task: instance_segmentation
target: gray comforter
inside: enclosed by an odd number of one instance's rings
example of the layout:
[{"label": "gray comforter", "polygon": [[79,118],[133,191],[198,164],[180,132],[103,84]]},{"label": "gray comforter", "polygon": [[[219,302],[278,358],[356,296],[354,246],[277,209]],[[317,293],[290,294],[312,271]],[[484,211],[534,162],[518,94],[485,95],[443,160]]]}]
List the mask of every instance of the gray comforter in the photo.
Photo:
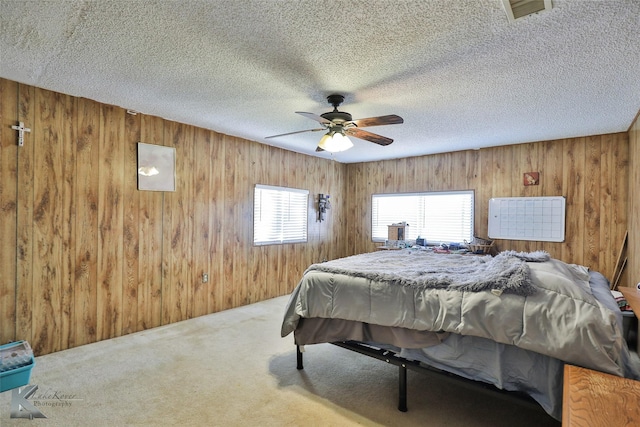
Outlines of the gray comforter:
[{"label": "gray comforter", "polygon": [[[588,269],[534,254],[527,263],[527,254],[509,253],[494,257],[431,254],[423,251],[403,250],[358,255],[311,266],[293,292],[287,307],[281,331],[283,337],[294,331],[300,318],[318,318],[341,319],[427,331],[444,331],[467,336],[476,336],[540,353],[574,364],[617,375],[624,376],[623,350],[627,350],[615,313],[603,305],[590,293]],[[494,262],[500,263],[500,269],[488,264]]]}]

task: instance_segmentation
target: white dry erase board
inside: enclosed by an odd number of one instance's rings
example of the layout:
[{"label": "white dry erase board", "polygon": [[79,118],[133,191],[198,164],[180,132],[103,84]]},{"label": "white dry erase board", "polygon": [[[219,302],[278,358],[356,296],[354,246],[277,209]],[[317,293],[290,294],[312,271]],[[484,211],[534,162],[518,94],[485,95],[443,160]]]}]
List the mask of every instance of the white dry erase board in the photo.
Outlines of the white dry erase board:
[{"label": "white dry erase board", "polygon": [[488,236],[492,239],[521,240],[559,242],[565,241],[565,221],[566,199],[560,195],[556,197],[521,197],[493,198],[489,200]]}]

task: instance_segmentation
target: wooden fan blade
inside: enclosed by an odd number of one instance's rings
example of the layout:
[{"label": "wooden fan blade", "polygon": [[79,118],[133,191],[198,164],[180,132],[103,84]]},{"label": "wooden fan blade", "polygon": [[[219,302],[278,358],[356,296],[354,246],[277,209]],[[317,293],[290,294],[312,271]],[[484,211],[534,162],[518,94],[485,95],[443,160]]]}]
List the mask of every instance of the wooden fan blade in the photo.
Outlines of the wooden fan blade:
[{"label": "wooden fan blade", "polygon": [[299,131],[292,132],[281,134],[269,136],[265,137],[265,139],[273,138],[278,137],[285,136],[302,133],[307,132],[323,131],[327,129],[325,128],[319,128],[315,129],[310,129]]},{"label": "wooden fan blade", "polygon": [[404,122],[403,118],[399,116],[395,115],[387,115],[383,116],[375,117],[370,118],[360,119],[352,121],[356,126],[361,128],[365,127],[396,124],[400,124]]},{"label": "wooden fan blade", "polygon": [[385,146],[391,144],[393,141],[393,139],[389,138],[379,135],[357,128],[350,128],[345,130],[345,134],[351,136]]},{"label": "wooden fan blade", "polygon": [[311,119],[323,124],[331,124],[332,122],[319,115],[313,113],[305,112],[296,112],[296,114],[299,114],[303,116]]}]

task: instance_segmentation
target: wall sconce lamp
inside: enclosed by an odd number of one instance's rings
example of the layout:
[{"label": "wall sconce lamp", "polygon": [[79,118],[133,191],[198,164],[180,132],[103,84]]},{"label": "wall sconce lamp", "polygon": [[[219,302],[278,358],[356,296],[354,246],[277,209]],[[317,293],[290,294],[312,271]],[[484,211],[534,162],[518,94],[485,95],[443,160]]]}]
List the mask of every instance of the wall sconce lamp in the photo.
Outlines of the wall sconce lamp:
[{"label": "wall sconce lamp", "polygon": [[330,209],[331,207],[330,200],[329,202],[330,195],[320,194],[319,193],[318,202],[318,209],[319,221],[322,222],[325,218],[326,211]]}]

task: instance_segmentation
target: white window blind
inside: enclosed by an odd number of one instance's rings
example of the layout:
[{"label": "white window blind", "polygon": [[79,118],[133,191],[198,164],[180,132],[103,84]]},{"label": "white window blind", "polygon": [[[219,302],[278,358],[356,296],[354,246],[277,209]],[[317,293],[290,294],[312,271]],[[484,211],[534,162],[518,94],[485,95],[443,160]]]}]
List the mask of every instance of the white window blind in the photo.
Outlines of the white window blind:
[{"label": "white window blind", "polygon": [[307,230],[308,190],[279,187],[256,184],[254,191],[254,245],[260,245],[307,242]]},{"label": "white window blind", "polygon": [[405,222],[409,225],[406,229],[406,239],[414,240],[418,237],[425,238],[429,244],[450,243],[461,243],[465,240],[469,241],[473,240],[474,208],[474,191],[456,191],[454,192],[440,192],[389,194],[377,194],[372,196],[372,241],[384,241],[388,235],[388,226],[394,223]]}]

